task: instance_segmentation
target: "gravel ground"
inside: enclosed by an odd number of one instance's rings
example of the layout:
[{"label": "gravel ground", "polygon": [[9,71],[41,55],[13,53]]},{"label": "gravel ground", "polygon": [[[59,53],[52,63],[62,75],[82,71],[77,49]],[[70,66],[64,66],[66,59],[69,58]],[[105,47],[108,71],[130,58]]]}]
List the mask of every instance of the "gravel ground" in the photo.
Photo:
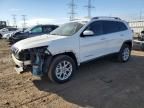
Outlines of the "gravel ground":
[{"label": "gravel ground", "polygon": [[79,108],[83,107],[90,108],[144,108],[144,52],[137,49],[132,51],[132,57],[129,62],[123,64],[117,62],[110,57],[105,57],[89,63],[81,65],[70,82],[63,84],[58,84],[52,83],[46,79],[41,79],[37,77],[32,76],[31,72],[26,72],[22,74],[18,75],[14,69],[14,64],[11,58],[10,53],[9,47],[7,42],[3,40],[0,40],[0,108],[29,108]]}]

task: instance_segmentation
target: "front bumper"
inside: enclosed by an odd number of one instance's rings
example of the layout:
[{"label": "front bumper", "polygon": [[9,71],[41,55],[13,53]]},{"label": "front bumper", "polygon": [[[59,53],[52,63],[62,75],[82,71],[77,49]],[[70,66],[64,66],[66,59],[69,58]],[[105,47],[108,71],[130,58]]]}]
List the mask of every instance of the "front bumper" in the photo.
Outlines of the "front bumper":
[{"label": "front bumper", "polygon": [[16,65],[20,67],[22,67],[26,66],[31,65],[31,60],[23,61],[21,61],[15,58],[15,57],[12,53],[12,58]]}]

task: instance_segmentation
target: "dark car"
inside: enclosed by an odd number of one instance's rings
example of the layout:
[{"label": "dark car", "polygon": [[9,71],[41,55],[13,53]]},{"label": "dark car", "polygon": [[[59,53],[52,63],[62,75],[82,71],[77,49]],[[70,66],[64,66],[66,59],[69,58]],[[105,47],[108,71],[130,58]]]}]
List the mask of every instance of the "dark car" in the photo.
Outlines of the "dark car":
[{"label": "dark car", "polygon": [[49,33],[54,30],[59,26],[57,25],[37,25],[35,26],[27,29],[23,32],[16,32],[13,36],[12,35],[9,39],[10,44],[13,44],[17,42],[18,41],[28,38],[41,35],[45,34],[49,34]]}]

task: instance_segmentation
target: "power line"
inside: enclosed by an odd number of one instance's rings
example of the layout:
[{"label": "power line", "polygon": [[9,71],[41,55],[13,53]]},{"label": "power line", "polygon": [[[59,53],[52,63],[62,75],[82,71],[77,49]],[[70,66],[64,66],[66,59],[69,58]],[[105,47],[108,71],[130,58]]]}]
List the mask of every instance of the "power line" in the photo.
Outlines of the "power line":
[{"label": "power line", "polygon": [[12,15],[13,19],[13,26],[16,27],[17,27],[16,15],[14,15],[16,14]]},{"label": "power line", "polygon": [[88,11],[88,18],[91,18],[91,10],[96,7],[92,6],[91,1],[92,0],[88,0],[88,5],[84,7],[86,7]]},{"label": "power line", "polygon": [[23,28],[26,28],[26,18],[27,16],[26,15],[22,15],[23,25],[22,23]]},{"label": "power line", "polygon": [[75,13],[76,15],[75,10],[75,6],[76,6],[74,2],[74,0],[71,0],[71,3],[69,4],[70,10],[70,14],[69,12],[70,16],[70,21],[74,20],[75,18]]},{"label": "power line", "polygon": [[140,21],[141,20],[143,19],[143,15],[144,11],[142,10],[140,10],[139,17]]}]

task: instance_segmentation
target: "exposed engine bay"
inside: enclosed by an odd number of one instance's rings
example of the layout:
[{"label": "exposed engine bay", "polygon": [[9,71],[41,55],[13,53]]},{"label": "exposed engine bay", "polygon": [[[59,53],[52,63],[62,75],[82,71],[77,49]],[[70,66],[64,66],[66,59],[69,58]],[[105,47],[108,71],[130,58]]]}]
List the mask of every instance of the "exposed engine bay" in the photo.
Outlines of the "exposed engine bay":
[{"label": "exposed engine bay", "polygon": [[[16,50],[12,50],[13,55],[19,60],[23,61],[23,69],[21,69],[21,71],[26,70],[27,70],[27,66],[24,65],[24,61],[29,60],[31,61],[31,65],[28,67],[30,67],[29,69],[31,70],[32,74],[36,76],[40,76],[40,77],[47,73],[50,62],[52,58],[51,54],[50,53],[47,49],[47,45],[46,47],[33,48],[31,49],[23,50],[19,52]],[[15,67],[19,68],[21,67],[17,66]],[[18,72],[18,69],[17,70]]]}]

